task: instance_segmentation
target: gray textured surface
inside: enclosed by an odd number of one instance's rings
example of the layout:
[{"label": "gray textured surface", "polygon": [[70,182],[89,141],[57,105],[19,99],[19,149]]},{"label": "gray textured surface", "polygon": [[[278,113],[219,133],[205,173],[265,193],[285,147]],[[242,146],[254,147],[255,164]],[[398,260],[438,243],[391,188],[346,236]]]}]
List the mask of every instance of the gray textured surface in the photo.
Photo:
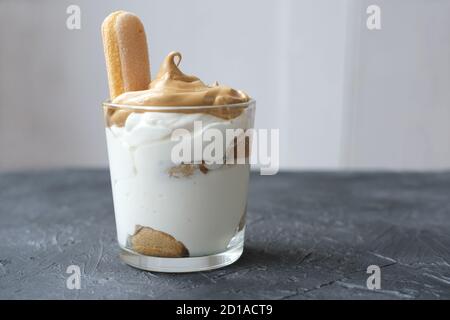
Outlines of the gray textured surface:
[{"label": "gray textured surface", "polygon": [[[20,173],[0,174],[0,298],[156,298],[160,299],[181,298],[256,298],[291,299],[314,298],[367,298],[371,299],[450,298],[450,173],[420,174],[371,173],[284,173],[270,177],[252,176],[248,214],[246,250],[240,260],[233,265],[216,271],[191,274],[159,274],[140,271],[123,264],[118,258],[109,176],[106,170],[72,170],[35,173]],[[382,267],[382,290],[371,291],[366,288],[366,267],[373,264]],[[72,264],[80,265],[82,271],[81,290],[66,289],[66,267]]]}]

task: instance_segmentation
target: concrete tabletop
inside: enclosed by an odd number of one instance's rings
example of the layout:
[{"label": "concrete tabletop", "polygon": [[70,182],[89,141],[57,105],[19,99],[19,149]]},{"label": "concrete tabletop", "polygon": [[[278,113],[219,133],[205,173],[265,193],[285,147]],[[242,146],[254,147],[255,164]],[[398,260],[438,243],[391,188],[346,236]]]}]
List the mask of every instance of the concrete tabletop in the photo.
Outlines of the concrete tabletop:
[{"label": "concrete tabletop", "polygon": [[[77,299],[115,298],[160,299],[299,299],[323,298],[332,299],[377,299],[450,298],[450,173],[281,173],[275,176],[260,176],[255,174],[251,178],[245,251],[239,261],[228,267],[214,271],[186,274],[168,274],[144,272],[125,265],[119,260],[109,176],[107,170],[63,170],[57,171],[0,174],[0,299],[36,298]],[[380,268],[381,289],[371,290],[367,286],[367,267],[374,264]],[[79,266],[81,289],[68,289],[66,283],[71,274],[65,273],[70,265]]]}]

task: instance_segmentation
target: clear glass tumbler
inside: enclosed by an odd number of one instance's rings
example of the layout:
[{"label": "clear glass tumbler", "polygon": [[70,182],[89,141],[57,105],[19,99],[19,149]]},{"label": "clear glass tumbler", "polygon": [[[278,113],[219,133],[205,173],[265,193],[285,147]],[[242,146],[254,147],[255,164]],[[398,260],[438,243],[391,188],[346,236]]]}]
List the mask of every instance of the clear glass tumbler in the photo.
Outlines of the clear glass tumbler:
[{"label": "clear glass tumbler", "polygon": [[106,132],[117,233],[123,261],[132,266],[145,270],[163,272],[191,272],[219,268],[235,262],[243,252],[247,199],[250,165],[251,138],[255,111],[255,100],[246,103],[218,106],[179,106],[169,107],[118,105],[107,102],[103,104],[106,126]]}]

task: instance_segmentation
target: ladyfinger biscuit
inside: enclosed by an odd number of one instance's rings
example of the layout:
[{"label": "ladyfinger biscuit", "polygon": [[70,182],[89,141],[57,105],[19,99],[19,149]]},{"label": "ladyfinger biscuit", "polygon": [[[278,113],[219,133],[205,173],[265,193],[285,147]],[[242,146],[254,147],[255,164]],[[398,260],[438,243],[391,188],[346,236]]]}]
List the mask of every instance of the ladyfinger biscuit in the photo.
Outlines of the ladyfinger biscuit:
[{"label": "ladyfinger biscuit", "polygon": [[137,225],[136,227],[135,234],[131,238],[131,245],[133,250],[141,254],[145,255],[161,257],[170,257],[174,258],[179,257],[189,257],[189,252],[182,242],[178,241],[172,236],[164,232],[153,229],[153,228]]},{"label": "ladyfinger biscuit", "polygon": [[110,14],[104,21],[102,25],[102,34],[111,100],[124,92],[143,90],[147,89],[150,83],[150,73],[147,43],[144,27],[138,17],[128,12],[122,11],[118,11]]}]

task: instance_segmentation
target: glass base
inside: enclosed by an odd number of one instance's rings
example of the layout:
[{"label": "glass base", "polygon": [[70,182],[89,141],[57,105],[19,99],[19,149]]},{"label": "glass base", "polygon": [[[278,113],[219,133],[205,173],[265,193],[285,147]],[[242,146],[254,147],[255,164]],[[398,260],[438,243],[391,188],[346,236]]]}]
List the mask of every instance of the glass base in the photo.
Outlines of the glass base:
[{"label": "glass base", "polygon": [[217,269],[230,265],[239,259],[243,252],[243,237],[238,237],[240,241],[236,244],[236,236],[230,243],[231,247],[225,251],[217,254],[198,257],[174,258],[166,258],[147,256],[136,253],[128,249],[121,247],[120,258],[127,264],[136,268],[148,271],[172,273],[182,273],[203,271]]}]

